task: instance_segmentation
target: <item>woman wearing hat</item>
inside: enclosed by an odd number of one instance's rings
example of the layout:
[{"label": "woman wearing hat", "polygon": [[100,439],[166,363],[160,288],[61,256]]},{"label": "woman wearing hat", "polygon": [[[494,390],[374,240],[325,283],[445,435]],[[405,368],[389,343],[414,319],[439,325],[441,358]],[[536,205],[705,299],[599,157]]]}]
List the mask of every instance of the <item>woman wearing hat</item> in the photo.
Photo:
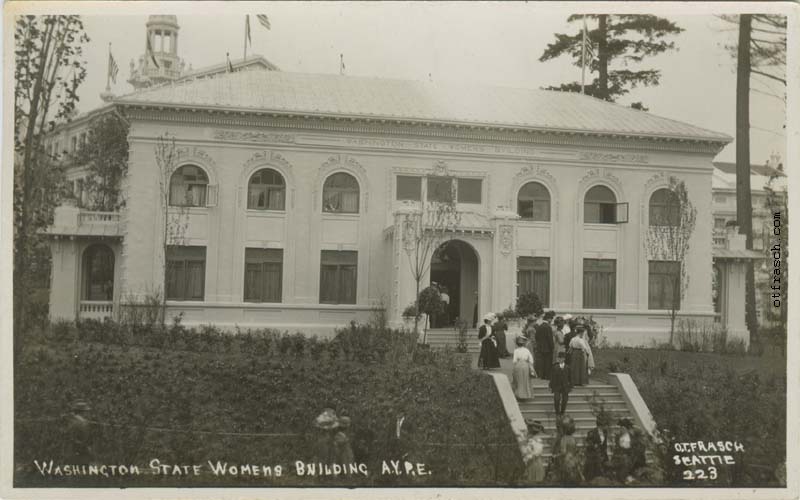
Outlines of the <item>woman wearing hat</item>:
[{"label": "woman wearing hat", "polygon": [[314,422],[314,426],[319,430],[319,434],[317,442],[317,449],[316,458],[318,462],[330,464],[336,462],[337,448],[335,441],[336,432],[339,427],[339,420],[334,410],[330,408],[325,408],[321,414],[317,416]]},{"label": "woman wearing hat", "polygon": [[576,386],[584,385],[588,385],[591,372],[595,366],[592,351],[586,339],[586,327],[580,324],[576,326],[576,335],[571,339],[569,344],[571,377],[572,384]]},{"label": "woman wearing hat", "polygon": [[544,431],[544,426],[540,421],[527,418],[525,420],[528,431],[528,438],[523,448],[523,458],[525,465],[524,479],[528,482],[541,482],[545,476],[545,469],[542,456],[544,449],[544,445],[541,439],[541,435]]},{"label": "woman wearing hat", "polygon": [[512,386],[517,400],[521,401],[533,399],[533,389],[531,379],[536,377],[536,373],[533,365],[533,356],[526,346],[527,339],[521,335],[516,338],[516,348],[513,353]]},{"label": "woman wearing hat", "polygon": [[559,424],[559,435],[554,446],[553,455],[557,481],[565,485],[576,485],[583,481],[583,474],[581,461],[576,441],[573,435],[575,431],[575,421],[569,416],[561,416]]},{"label": "woman wearing hat", "polygon": [[478,337],[481,342],[481,347],[478,360],[478,366],[484,369],[499,368],[500,365],[497,347],[498,343],[493,331],[492,327],[495,317],[493,313],[488,313],[484,318],[484,324],[479,328]]}]

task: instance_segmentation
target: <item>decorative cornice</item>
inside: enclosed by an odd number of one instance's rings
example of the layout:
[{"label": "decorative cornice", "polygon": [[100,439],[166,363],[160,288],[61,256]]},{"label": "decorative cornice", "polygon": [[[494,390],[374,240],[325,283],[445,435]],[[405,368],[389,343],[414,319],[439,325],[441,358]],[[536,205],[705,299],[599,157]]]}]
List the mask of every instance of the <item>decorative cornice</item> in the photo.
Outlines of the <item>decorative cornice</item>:
[{"label": "decorative cornice", "polygon": [[645,154],[621,153],[615,153],[595,152],[583,152],[579,153],[579,160],[609,163],[627,163],[640,164],[649,162],[649,156]]},{"label": "decorative cornice", "polygon": [[244,164],[245,168],[249,170],[250,168],[261,165],[268,164],[278,166],[286,170],[291,170],[291,164],[280,154],[273,151],[264,151],[256,151]]},{"label": "decorative cornice", "polygon": [[[514,144],[569,145],[595,148],[699,153],[713,155],[717,153],[730,141],[718,140],[627,135],[623,136],[610,133],[533,129],[520,127],[450,124],[438,124],[398,120],[336,117],[287,116],[279,113],[221,110],[187,110],[176,107],[119,103],[129,119],[250,128],[257,127],[285,129],[326,131],[343,133],[476,140]],[[238,135],[220,134],[220,140],[251,142],[272,142],[271,134],[258,132]],[[278,142],[289,143],[292,134],[279,134],[276,138]]]},{"label": "decorative cornice", "polygon": [[286,143],[290,144],[295,142],[296,138],[293,134],[253,131],[243,131],[218,129],[213,131],[213,138],[217,140],[226,141],[252,142],[263,143]]}]

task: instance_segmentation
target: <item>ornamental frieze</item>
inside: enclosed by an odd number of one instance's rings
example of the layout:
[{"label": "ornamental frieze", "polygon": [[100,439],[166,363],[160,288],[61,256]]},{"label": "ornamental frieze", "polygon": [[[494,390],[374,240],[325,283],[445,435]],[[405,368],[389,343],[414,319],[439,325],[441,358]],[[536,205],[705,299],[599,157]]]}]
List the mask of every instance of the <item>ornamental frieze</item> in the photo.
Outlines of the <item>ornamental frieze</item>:
[{"label": "ornamental frieze", "polygon": [[649,163],[649,156],[645,154],[623,153],[591,152],[583,152],[579,153],[579,160],[590,161],[618,163]]},{"label": "ornamental frieze", "polygon": [[216,167],[216,163],[210,155],[204,150],[196,146],[192,147],[180,147],[176,149],[179,160],[192,159],[199,160],[209,166]]},{"label": "ornamental frieze", "polygon": [[580,179],[579,183],[583,184],[591,180],[596,180],[602,178],[607,180],[615,184],[620,187],[622,186],[620,179],[611,172],[605,169],[594,168],[587,171],[584,176]]},{"label": "ornamental frieze", "polygon": [[268,163],[282,167],[287,170],[292,166],[290,164],[281,154],[271,151],[264,150],[255,152],[245,163],[246,168],[252,167],[264,163]]},{"label": "ornamental frieze", "polygon": [[270,132],[250,131],[222,130],[215,130],[213,135],[214,139],[226,141],[264,142],[265,143],[295,143],[296,139],[295,135]]}]

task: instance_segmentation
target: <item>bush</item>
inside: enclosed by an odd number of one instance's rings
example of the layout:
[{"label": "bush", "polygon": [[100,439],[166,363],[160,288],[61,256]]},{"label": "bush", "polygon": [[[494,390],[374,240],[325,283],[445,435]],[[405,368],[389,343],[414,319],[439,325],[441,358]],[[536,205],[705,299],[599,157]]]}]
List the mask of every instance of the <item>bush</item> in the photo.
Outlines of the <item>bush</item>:
[{"label": "bush", "polygon": [[[630,374],[669,445],[666,449],[675,451],[671,444],[679,442],[736,440],[744,443],[746,453],[735,456],[737,467],[717,467],[727,475],[716,482],[720,486],[778,486],[776,477],[766,477],[758,471],[777,471],[786,458],[786,375],[783,366],[775,366],[773,360],[750,357],[736,357],[717,354],[629,348],[597,351],[595,359],[606,359],[592,376],[602,377],[605,370]],[[682,469],[673,463],[669,452],[662,466],[669,484],[682,484]]]},{"label": "bush", "polygon": [[528,292],[518,296],[515,308],[516,312],[519,317],[526,317],[532,314],[539,314],[543,313],[543,307],[540,299],[534,292]]},{"label": "bush", "polygon": [[[451,352],[416,348],[415,334],[354,324],[337,332],[335,339],[325,340],[267,330],[239,330],[238,335],[225,335],[213,327],[187,328],[178,323],[151,335],[134,330],[131,326],[80,322],[82,330],[66,323],[58,326],[59,338],[74,335],[74,342],[56,342],[53,335],[39,344],[27,344],[17,372],[15,396],[15,483],[19,486],[50,485],[113,486],[273,486],[346,485],[350,486],[512,484],[521,472],[519,451],[492,379],[472,369],[468,360]],[[140,476],[122,479],[41,477],[30,465],[34,458],[48,457],[65,464],[62,414],[76,398],[84,399],[91,405],[90,420],[103,423],[92,430],[96,462],[138,464],[146,470],[148,461],[157,456],[164,463],[203,463],[207,460],[221,460],[233,463],[283,464],[289,470],[296,460],[314,461],[317,436],[311,422],[325,406],[352,418],[350,437],[356,460],[368,464],[370,477],[352,476],[311,480],[288,473],[279,479],[201,476],[196,478]],[[381,459],[398,459],[404,452],[410,460],[424,462],[434,475],[414,478],[379,475]],[[127,335],[124,345],[98,333],[111,325]],[[401,448],[393,438],[399,416],[405,417]]]},{"label": "bush", "polygon": [[691,319],[678,319],[675,335],[675,339],[679,350],[687,352],[713,352],[722,354],[726,353],[744,355],[747,351],[745,343],[742,339],[734,339],[728,340],[726,329],[717,323],[712,324]]}]

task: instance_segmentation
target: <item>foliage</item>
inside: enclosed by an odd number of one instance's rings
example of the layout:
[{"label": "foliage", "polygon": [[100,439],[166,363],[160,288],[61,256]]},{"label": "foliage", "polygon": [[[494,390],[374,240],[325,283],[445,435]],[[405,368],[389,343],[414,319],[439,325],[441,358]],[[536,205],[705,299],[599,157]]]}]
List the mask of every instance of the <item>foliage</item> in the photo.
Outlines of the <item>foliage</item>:
[{"label": "foliage", "polygon": [[604,378],[608,372],[623,372],[631,375],[672,452],[666,455],[667,462],[662,464],[669,484],[681,484],[681,470],[670,458],[674,453],[673,442],[737,440],[745,445],[745,454],[735,454],[736,467],[718,467],[720,474],[719,486],[778,486],[778,481],[774,473],[786,461],[786,369],[785,358],[731,356],[707,353],[691,353],[672,350],[628,349],[603,349],[595,353],[595,358],[604,360],[593,373],[593,377]]},{"label": "foliage", "polygon": [[697,211],[690,199],[685,182],[674,177],[670,177],[667,197],[662,212],[650,213],[650,226],[646,234],[645,247],[649,259],[666,261],[679,264],[669,280],[671,294],[668,298],[670,317],[670,343],[674,342],[675,324],[681,301],[685,296],[689,283],[689,277],[686,259],[689,254],[691,238],[695,228]]},{"label": "foliage", "polygon": [[122,197],[121,190],[121,183],[127,173],[128,163],[128,144],[127,140],[129,125],[117,114],[109,113],[100,116],[92,121],[89,127],[87,140],[76,154],[75,164],[87,166],[89,174],[84,185],[88,192],[91,210],[106,211],[117,211],[124,205],[125,201]]},{"label": "foliage", "polygon": [[737,354],[742,355],[746,354],[747,349],[742,339],[728,339],[727,330],[717,323],[712,324],[691,319],[681,319],[678,323],[675,339],[678,349],[682,351],[695,352],[713,352],[723,354]]},{"label": "foliage", "polygon": [[520,316],[514,307],[509,306],[504,310],[497,314],[497,317],[506,319],[508,321],[512,321],[520,318]]},{"label": "foliage", "polygon": [[14,327],[15,355],[20,333],[26,330],[27,304],[30,297],[32,277],[38,271],[49,269],[46,244],[39,231],[51,223],[59,187],[63,180],[63,169],[45,155],[44,136],[57,122],[71,117],[78,99],[76,92],[86,75],[83,47],[89,40],[79,16],[16,16],[14,35],[14,186],[13,193],[14,215]]},{"label": "foliage", "polygon": [[[588,40],[596,50],[596,57],[587,64],[589,71],[598,73],[598,77],[584,87],[586,94],[613,102],[639,85],[649,86],[659,84],[661,73],[657,69],[642,69],[635,71],[628,69],[629,65],[643,62],[645,58],[657,55],[674,48],[674,42],[667,42],[664,37],[681,33],[683,29],[666,19],[650,15],[570,15],[567,21],[571,23],[579,22],[583,24],[584,19],[597,20],[597,28],[588,30]],[[580,28],[575,34],[555,34],[556,40],[548,45],[539,60],[543,62],[565,55],[573,59],[573,64],[580,67],[582,63],[583,32]],[[581,82],[571,82],[547,88],[547,89],[574,92],[581,92]],[[642,108],[641,103],[635,103],[634,107]],[[615,63],[619,63],[616,69],[612,69]]]},{"label": "foliage", "polygon": [[468,337],[467,333],[469,328],[469,322],[461,318],[457,318],[454,327],[457,333],[457,337],[456,352],[463,353],[468,353]]},{"label": "foliage", "polygon": [[161,319],[165,320],[166,312],[168,267],[167,262],[168,250],[171,245],[182,245],[188,226],[188,207],[181,206],[175,207],[170,205],[170,184],[172,176],[176,169],[180,154],[176,145],[175,137],[165,134],[159,137],[154,149],[160,193],[160,201],[162,213],[161,227],[162,273],[162,280],[160,293],[162,298],[161,309]]},{"label": "foliage", "polygon": [[[17,485],[47,485],[162,486],[276,486],[511,485],[522,471],[519,452],[492,379],[472,369],[468,360],[447,351],[417,349],[414,333],[354,325],[338,331],[332,340],[266,330],[239,330],[235,336],[209,326],[194,330],[177,324],[140,331],[114,322],[58,323],[27,342],[18,371],[15,395],[15,452]],[[64,464],[64,433],[59,419],[72,400],[81,398],[89,402],[92,409],[88,417],[93,423],[93,445],[98,463],[137,464],[144,469],[154,456],[166,463],[205,464],[207,459],[239,464],[283,464],[283,478],[215,477],[207,473],[197,477],[143,476],[120,479],[41,477],[32,466],[33,458],[50,457]],[[366,463],[371,475],[316,478],[299,477],[293,472],[295,460],[314,461],[318,434],[311,423],[326,406],[352,419],[350,438],[356,461]],[[416,477],[381,476],[380,460],[398,459],[404,453],[411,462],[424,462],[433,475]],[[394,439],[398,417],[404,417],[401,442]]]},{"label": "foliage", "polygon": [[[460,224],[461,216],[457,209],[456,200],[456,178],[447,174],[446,166],[441,174],[437,173],[434,177],[440,180],[445,179],[450,181],[450,195],[446,196],[444,201],[430,201],[427,197],[419,202],[417,206],[409,210],[404,214],[401,225],[403,245],[415,283],[415,298],[419,299],[422,279],[430,269],[432,259],[439,253],[444,250],[444,243],[448,235]],[[415,332],[418,328],[418,322],[423,311],[420,309],[415,317]]]},{"label": "foliage", "polygon": [[[749,42],[750,50],[750,72],[780,83],[785,87],[786,83],[787,20],[786,16],[782,15],[760,14],[751,14],[750,19],[750,30],[751,34]],[[719,15],[722,20],[738,26],[740,22],[740,16],[734,15]],[[738,43],[725,46],[735,60],[738,56]],[[787,99],[784,93],[783,100]]]},{"label": "foliage", "polygon": [[528,292],[518,296],[515,308],[518,317],[526,317],[532,314],[539,314],[543,313],[543,308],[540,298],[533,292]]}]

